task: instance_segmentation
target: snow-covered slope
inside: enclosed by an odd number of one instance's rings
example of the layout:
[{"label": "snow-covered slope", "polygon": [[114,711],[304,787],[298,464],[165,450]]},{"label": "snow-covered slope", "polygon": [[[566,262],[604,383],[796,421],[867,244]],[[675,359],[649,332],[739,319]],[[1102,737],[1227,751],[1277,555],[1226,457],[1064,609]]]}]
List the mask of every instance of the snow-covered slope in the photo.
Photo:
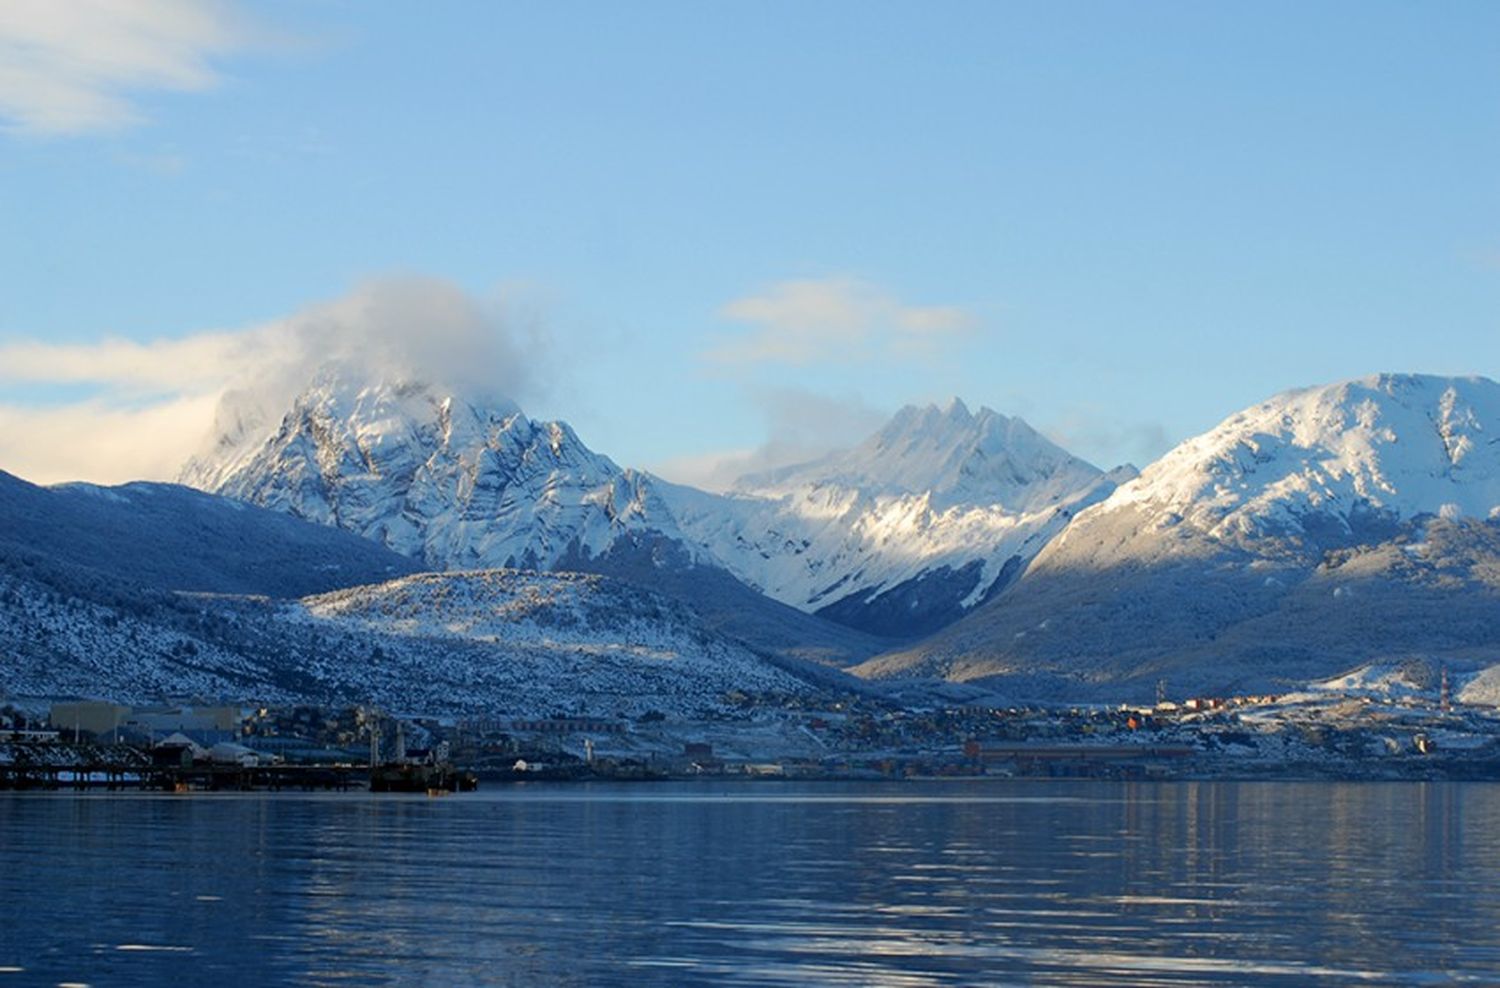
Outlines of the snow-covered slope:
[{"label": "snow-covered slope", "polygon": [[1500,518],[1500,385],[1487,379],[1390,374],[1287,392],[1233,416],[1209,432],[1181,444],[1124,487],[1097,512],[1099,518],[1138,509],[1170,524],[1184,523],[1213,538],[1233,543],[1273,535],[1321,542],[1356,536],[1363,527],[1431,514],[1451,518]]},{"label": "snow-covered slope", "polygon": [[1140,694],[1159,676],[1198,687],[1265,684],[1333,675],[1365,662],[1431,652],[1464,655],[1500,640],[1500,387],[1488,379],[1382,375],[1285,393],[1230,417],[1210,432],[1185,442],[1077,519],[1041,552],[1020,583],[975,614],[912,650],[879,658],[863,669],[873,675],[925,674],[967,679],[1006,676],[1039,688],[1111,688],[1127,682]]},{"label": "snow-covered slope", "polygon": [[[479,709],[542,716],[558,710],[638,713],[651,709],[694,715],[718,709],[726,691],[804,694],[841,678],[830,670],[807,671],[793,658],[765,657],[680,602],[606,577],[498,571],[410,576],[416,562],[348,532],[171,484],[132,484],[111,488],[75,484],[43,489],[0,472],[0,694],[107,697],[132,703],[191,695],[235,701],[375,702],[399,710],[439,713]],[[805,648],[810,640],[791,629],[778,632]],[[754,607],[735,605],[753,623]]]},{"label": "snow-covered slope", "polygon": [[[415,649],[426,654],[421,677],[453,684],[450,691],[462,695],[476,692],[525,709],[587,709],[595,713],[639,713],[649,709],[713,708],[728,691],[806,693],[810,685],[765,661],[742,644],[707,631],[694,611],[674,600],[625,583],[593,575],[492,570],[453,574],[422,574],[382,585],[339,591],[303,601],[290,616],[313,620],[316,626],[340,632],[351,630],[377,635],[393,653]],[[491,651],[491,661],[475,666],[474,649]]]},{"label": "snow-covered slope", "polygon": [[983,408],[976,414],[956,399],[945,408],[907,406],[862,445],[811,462],[741,479],[726,497],[664,484],[661,493],[687,536],[744,581],[780,601],[863,629],[910,638],[949,623],[1012,580],[1077,511],[1107,496],[1131,471],[1108,475],[1057,447],[1022,421]]}]

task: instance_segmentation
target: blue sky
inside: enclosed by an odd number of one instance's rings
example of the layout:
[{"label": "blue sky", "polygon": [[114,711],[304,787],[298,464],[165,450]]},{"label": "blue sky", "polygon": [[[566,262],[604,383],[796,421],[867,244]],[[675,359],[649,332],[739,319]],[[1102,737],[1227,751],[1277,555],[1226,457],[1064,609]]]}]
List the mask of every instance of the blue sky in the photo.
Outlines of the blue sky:
[{"label": "blue sky", "polygon": [[494,374],[534,417],[566,417],[593,448],[680,479],[720,480],[737,467],[851,441],[900,405],[959,396],[1027,419],[1095,463],[1144,462],[1241,407],[1285,388],[1393,369],[1500,376],[1500,6],[1492,3],[895,3],[385,4],[316,0],[207,5],[166,0],[13,0],[0,15],[0,467],[40,481],[166,476],[207,427],[219,391],[265,373],[261,356],[353,299],[418,285],[397,308],[413,325],[378,320],[396,359],[435,345],[413,299],[470,300],[478,330],[505,335]]}]

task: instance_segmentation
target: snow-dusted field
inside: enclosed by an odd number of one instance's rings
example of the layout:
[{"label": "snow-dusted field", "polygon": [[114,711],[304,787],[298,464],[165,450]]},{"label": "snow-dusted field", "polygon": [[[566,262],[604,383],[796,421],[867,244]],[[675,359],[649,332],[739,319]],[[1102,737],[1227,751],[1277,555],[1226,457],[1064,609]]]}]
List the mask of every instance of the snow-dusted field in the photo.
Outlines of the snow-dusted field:
[{"label": "snow-dusted field", "polygon": [[537,717],[559,712],[633,716],[652,710],[687,716],[709,716],[723,710],[726,692],[809,694],[813,687],[765,661],[741,644],[706,631],[686,606],[601,577],[496,571],[449,575],[425,575],[288,602],[230,596],[118,592],[54,576],[49,582],[26,574],[23,564],[0,574],[0,689],[15,695],[82,695],[140,702],[168,695],[268,701],[309,700],[363,702],[414,712],[484,712]]}]

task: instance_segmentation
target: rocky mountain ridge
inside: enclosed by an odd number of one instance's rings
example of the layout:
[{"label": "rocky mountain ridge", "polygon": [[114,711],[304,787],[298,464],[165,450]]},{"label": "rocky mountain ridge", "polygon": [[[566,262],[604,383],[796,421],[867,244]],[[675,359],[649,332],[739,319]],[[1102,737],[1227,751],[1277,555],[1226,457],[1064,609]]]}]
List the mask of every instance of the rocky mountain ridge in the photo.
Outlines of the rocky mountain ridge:
[{"label": "rocky mountain ridge", "polygon": [[688,538],[746,582],[777,599],[828,618],[894,637],[914,637],[943,627],[1008,585],[1078,511],[1105,498],[1134,471],[1126,467],[1107,475],[1047,440],[1023,421],[982,408],[975,414],[956,398],[944,408],[907,406],[860,446],[815,461],[741,479],[727,496],[718,497],[683,488],[664,488],[663,495]]}]

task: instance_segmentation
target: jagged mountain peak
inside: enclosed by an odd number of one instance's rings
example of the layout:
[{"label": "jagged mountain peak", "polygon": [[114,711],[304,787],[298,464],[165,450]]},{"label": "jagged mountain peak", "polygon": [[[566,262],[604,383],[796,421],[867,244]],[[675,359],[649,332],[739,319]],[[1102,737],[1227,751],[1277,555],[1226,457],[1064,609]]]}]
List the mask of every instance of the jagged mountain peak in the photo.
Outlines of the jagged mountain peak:
[{"label": "jagged mountain peak", "polygon": [[522,413],[510,398],[405,375],[376,376],[334,361],[317,368],[298,392],[231,390],[220,399],[212,428],[201,446],[180,471],[179,482],[213,492],[224,488],[275,435],[316,423],[322,431],[339,429],[371,438],[384,434],[406,437],[442,422],[462,428],[503,425]]},{"label": "jagged mountain peak", "polygon": [[1040,447],[1063,452],[1019,417],[1006,416],[984,405],[973,412],[956,396],[945,405],[905,406],[862,445],[888,453],[909,453],[918,449],[958,449],[1015,452],[1027,447]]},{"label": "jagged mountain peak", "polygon": [[214,443],[183,470],[185,483],[353,531],[441,569],[510,565],[547,569],[565,557],[586,557],[604,551],[624,529],[671,528],[670,518],[660,509],[652,510],[648,480],[587,448],[567,423],[530,420],[508,398],[486,397],[422,379],[366,379],[333,367],[319,370],[271,428],[241,435],[236,442]]},{"label": "jagged mountain peak", "polygon": [[811,487],[836,488],[872,497],[893,496],[925,496],[938,507],[996,505],[1023,512],[1048,504],[1101,476],[1100,470],[1060,448],[1019,417],[1008,417],[984,406],[974,413],[956,396],[945,405],[906,405],[872,435],[852,449],[835,452],[817,460],[741,478],[732,488],[736,493],[761,496],[780,496]]},{"label": "jagged mountain peak", "polygon": [[[926,405],[908,404],[898,410],[877,434],[888,433],[898,434],[916,427],[932,432],[971,427],[977,416],[959,396],[953,396],[944,403],[931,403]],[[994,416],[998,414],[983,406],[978,414],[982,416]]]},{"label": "jagged mountain peak", "polygon": [[664,488],[682,530],[744,581],[783,602],[859,627],[895,636],[913,636],[951,621],[1017,577],[1030,560],[1075,513],[1107,496],[1126,475],[1107,475],[1052,443],[1022,420],[982,407],[976,412],[956,398],[944,405],[907,405],[859,445],[805,463],[742,478],[725,498]]}]

